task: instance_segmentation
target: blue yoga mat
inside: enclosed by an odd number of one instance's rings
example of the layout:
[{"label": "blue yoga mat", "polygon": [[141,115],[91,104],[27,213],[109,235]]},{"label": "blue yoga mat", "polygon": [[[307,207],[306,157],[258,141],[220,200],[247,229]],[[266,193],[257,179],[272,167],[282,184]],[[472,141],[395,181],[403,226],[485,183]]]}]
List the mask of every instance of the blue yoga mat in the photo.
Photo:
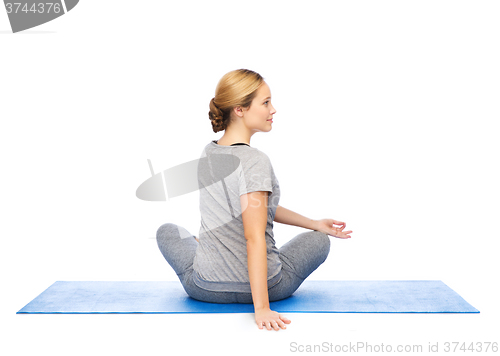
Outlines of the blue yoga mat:
[{"label": "blue yoga mat", "polygon": [[[378,281],[305,281],[291,297],[270,304],[272,309],[279,312],[330,313],[480,313],[476,309],[441,281]],[[111,313],[253,313],[253,304],[220,304],[200,302],[189,297],[179,282],[155,281],[57,281],[17,313],[30,313],[96,314]]]}]

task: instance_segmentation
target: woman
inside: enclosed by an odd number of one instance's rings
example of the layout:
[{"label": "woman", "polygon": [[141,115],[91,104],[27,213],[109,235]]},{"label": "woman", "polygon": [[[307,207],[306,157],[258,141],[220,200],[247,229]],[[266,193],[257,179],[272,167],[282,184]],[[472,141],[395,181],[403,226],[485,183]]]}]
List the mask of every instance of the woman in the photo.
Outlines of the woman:
[{"label": "woman", "polygon": [[[228,73],[222,77],[217,86],[215,96],[210,102],[209,116],[214,132],[225,131],[220,140],[210,142],[204,149],[198,169],[201,221],[199,239],[182,227],[171,223],[164,224],[157,231],[157,241],[161,252],[177,274],[185,290],[192,298],[206,302],[223,303],[253,303],[256,323],[260,329],[285,329],[290,320],[271,309],[269,302],[289,297],[300,285],[327,257],[330,247],[329,235],[341,238],[350,238],[351,231],[344,231],[345,223],[330,219],[312,220],[278,205],[280,194],[279,184],[268,156],[250,145],[251,136],[257,132],[269,132],[272,128],[273,116],[276,112],[271,103],[271,95],[269,87],[258,73],[243,68]],[[275,245],[273,230],[273,221],[312,230],[298,235],[279,249]]]}]

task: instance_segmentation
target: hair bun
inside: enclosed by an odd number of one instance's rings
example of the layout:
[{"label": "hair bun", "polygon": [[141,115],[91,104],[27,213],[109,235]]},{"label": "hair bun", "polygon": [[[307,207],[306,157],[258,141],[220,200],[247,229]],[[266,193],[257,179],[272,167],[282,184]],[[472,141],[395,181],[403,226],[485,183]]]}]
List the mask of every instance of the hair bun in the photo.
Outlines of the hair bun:
[{"label": "hair bun", "polygon": [[215,119],[220,116],[223,116],[223,114],[219,108],[215,103],[215,98],[212,98],[210,102],[210,110],[209,114],[211,114],[213,118],[214,119]]},{"label": "hair bun", "polygon": [[224,117],[223,113],[215,103],[215,98],[211,98],[210,104],[209,119],[211,120],[213,131],[216,132],[224,130],[226,125],[224,125]]}]

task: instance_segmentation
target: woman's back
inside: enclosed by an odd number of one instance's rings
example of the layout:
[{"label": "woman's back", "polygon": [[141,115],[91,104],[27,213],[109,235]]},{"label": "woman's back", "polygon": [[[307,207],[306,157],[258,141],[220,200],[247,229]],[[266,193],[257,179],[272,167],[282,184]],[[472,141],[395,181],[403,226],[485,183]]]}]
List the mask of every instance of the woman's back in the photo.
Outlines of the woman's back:
[{"label": "woman's back", "polygon": [[[205,147],[201,156],[198,172],[200,191],[200,206],[201,222],[199,234],[199,243],[193,265],[194,271],[194,281],[198,285],[209,290],[243,292],[250,292],[247,264],[247,249],[243,226],[240,196],[244,194],[256,191],[269,191],[266,233],[266,242],[268,253],[268,283],[270,287],[280,280],[281,264],[278,250],[275,245],[273,230],[273,221],[280,197],[280,188],[271,163],[267,155],[258,149],[244,145],[224,146],[212,141]],[[222,172],[229,175],[221,177]]]}]

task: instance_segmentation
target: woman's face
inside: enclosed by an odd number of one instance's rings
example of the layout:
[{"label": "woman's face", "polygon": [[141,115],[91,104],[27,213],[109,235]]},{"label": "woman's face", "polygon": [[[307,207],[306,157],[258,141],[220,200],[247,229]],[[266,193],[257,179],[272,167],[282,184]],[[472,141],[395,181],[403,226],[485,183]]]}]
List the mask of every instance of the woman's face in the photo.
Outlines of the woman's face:
[{"label": "woman's face", "polygon": [[272,128],[272,122],[273,116],[276,112],[271,103],[271,94],[269,86],[264,82],[258,90],[249,108],[243,108],[243,120],[245,124],[250,130],[257,131],[270,131]]}]

